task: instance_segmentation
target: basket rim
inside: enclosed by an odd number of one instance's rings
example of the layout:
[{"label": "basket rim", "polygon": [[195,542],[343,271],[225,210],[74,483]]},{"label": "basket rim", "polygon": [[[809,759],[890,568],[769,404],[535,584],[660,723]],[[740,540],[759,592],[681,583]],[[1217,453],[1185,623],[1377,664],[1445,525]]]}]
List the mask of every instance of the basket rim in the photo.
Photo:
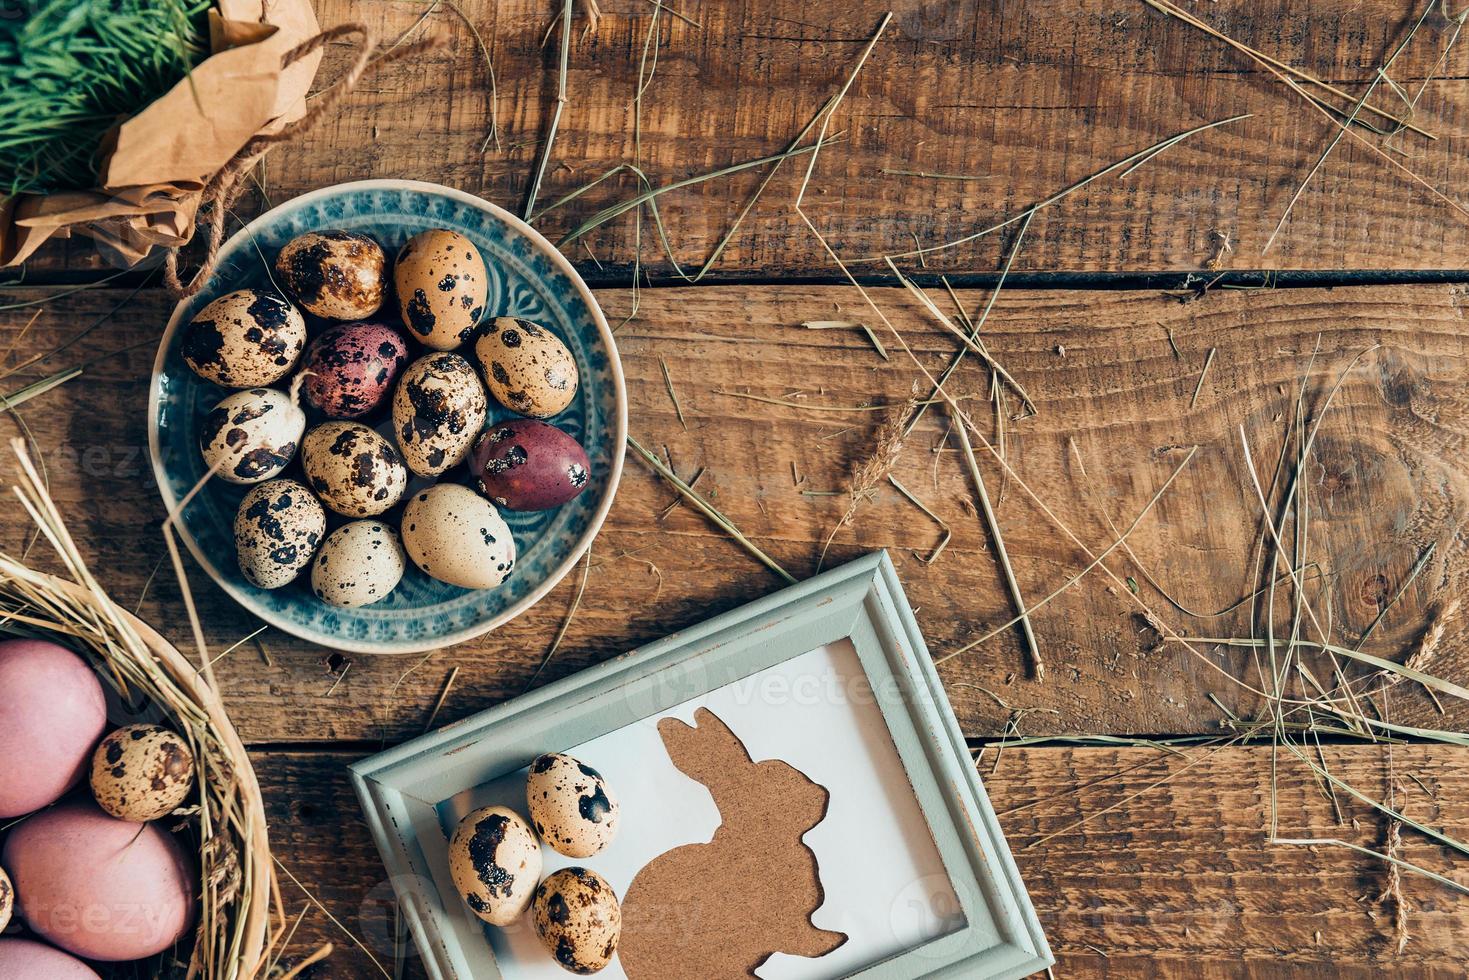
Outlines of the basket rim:
[{"label": "basket rim", "polygon": [[[185,688],[205,711],[221,745],[227,751],[241,805],[253,830],[246,842],[250,857],[263,874],[256,874],[254,891],[238,900],[243,902],[244,934],[236,978],[249,980],[259,974],[265,954],[275,876],[261,791],[252,763],[217,690],[205,681],[200,672],[172,643],[145,621],[114,602],[107,600],[175,681]],[[36,572],[60,591],[80,600],[93,601],[97,594],[78,583],[51,573]]]}]

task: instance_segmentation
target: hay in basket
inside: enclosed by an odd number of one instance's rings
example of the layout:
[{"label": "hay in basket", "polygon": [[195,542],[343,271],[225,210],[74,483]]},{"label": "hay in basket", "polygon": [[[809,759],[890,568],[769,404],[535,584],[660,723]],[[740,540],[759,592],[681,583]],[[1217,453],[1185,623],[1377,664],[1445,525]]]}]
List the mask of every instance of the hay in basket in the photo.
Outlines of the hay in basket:
[{"label": "hay in basket", "polygon": [[14,493],[59,558],[65,577],[36,570],[27,560],[0,551],[0,636],[45,637],[82,652],[128,706],[150,705],[189,742],[198,766],[197,788],[174,819],[183,822],[180,838],[197,844],[201,908],[192,953],[182,948],[149,961],[145,975],[202,977],[206,980],[247,980],[258,975],[284,929],[270,930],[271,911],[280,907],[259,786],[245,750],[226,713],[217,691],[204,680],[198,669],[156,631],[114,603],[88,569],[21,441],[12,442],[23,476]]}]

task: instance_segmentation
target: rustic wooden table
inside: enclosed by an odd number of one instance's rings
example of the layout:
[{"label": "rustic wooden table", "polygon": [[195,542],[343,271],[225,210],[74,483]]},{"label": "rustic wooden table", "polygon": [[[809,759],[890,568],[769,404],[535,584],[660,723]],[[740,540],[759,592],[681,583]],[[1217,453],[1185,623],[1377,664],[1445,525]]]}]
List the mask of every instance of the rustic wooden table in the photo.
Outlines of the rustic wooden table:
[{"label": "rustic wooden table", "polygon": [[[1313,501],[1310,547],[1329,630],[1351,647],[1391,602],[1364,649],[1400,661],[1464,578],[1469,371],[1465,318],[1469,223],[1451,202],[1469,177],[1469,53],[1440,12],[1428,17],[1373,99],[1396,110],[1418,94],[1415,121],[1439,139],[1344,139],[1310,182],[1270,250],[1262,250],[1288,202],[1339,128],[1249,58],[1139,0],[902,3],[831,125],[843,138],[821,152],[803,206],[840,255],[856,258],[964,237],[1172,134],[1242,112],[1251,118],[1190,137],[1128,175],[1096,181],[1034,217],[983,332],[985,345],[1035,399],[1036,415],[1006,425],[1006,456],[1019,481],[982,460],[1021,593],[1038,600],[1068,582],[1090,559],[1018,485],[1021,479],[1093,554],[1130,524],[1193,445],[1199,452],[1119,551],[1032,617],[1047,675],[1035,680],[1013,631],[944,662],[941,671],[1065,977],[1463,976],[1469,949],[1469,899],[1412,873],[1401,880],[1410,942],[1397,953],[1386,864],[1340,847],[1268,844],[1269,834],[1387,847],[1384,815],[1263,742],[1237,738],[1263,712],[1251,650],[1165,642],[1165,635],[1250,636],[1250,603],[1211,617],[1252,590],[1261,513],[1240,444],[1243,431],[1261,468],[1277,457],[1304,378],[1307,417],[1323,417],[1307,478]],[[806,492],[842,489],[882,415],[849,409],[903,400],[918,372],[887,333],[887,360],[857,331],[802,329],[805,320],[878,321],[792,210],[806,162],[782,167],[702,284],[681,282],[648,223],[639,240],[630,214],[567,249],[617,324],[629,391],[631,428],[793,574],[810,575],[847,498]],[[656,185],[781,151],[844,80],[887,5],[684,0],[677,16],[646,0],[602,0],[603,21],[572,44],[566,108],[540,199],[547,203],[618,164],[639,161]],[[534,610],[488,637],[425,657],[342,657],[271,630],[214,667],[267,794],[273,846],[283,863],[392,971],[393,898],[347,783],[344,764],[422,731],[455,668],[438,722],[452,721],[521,692],[542,660],[577,591],[574,574]],[[238,211],[244,216],[313,188],[368,176],[439,180],[519,209],[556,92],[554,4],[318,0],[323,24],[361,18],[384,38],[411,30],[444,44],[371,75],[310,134],[276,151]],[[164,564],[160,504],[146,456],[145,400],[154,346],[172,301],[143,274],[68,295],[61,287],[101,275],[87,241],[47,248],[0,302],[45,303],[0,311],[6,391],[72,364],[86,374],[7,417],[44,455],[52,489],[93,568],[116,597],[187,646],[180,595]],[[783,584],[633,458],[591,559],[583,600],[542,678],[561,676],[776,589]],[[928,563],[941,529],[887,484],[834,539],[829,563],[882,547],[892,551],[935,656],[954,652],[1014,614],[943,412],[927,413],[894,472],[953,532],[946,550]],[[1195,11],[1232,37],[1360,96],[1427,0],[1220,0]],[[1422,823],[1463,839],[1469,831],[1469,781],[1458,746],[1369,742],[1344,731],[1319,735],[1321,768]],[[671,251],[686,270],[701,266],[766,171],[753,169],[660,198]],[[950,310],[941,272],[969,312],[982,308],[1015,236],[1008,231],[903,263]],[[958,345],[877,263],[851,264],[920,360],[938,372]],[[1463,730],[1469,709],[1406,683],[1393,688],[1394,722]],[[376,976],[370,959],[312,906],[296,938],[340,947],[317,976]],[[193,569],[210,647],[222,651],[257,625]],[[637,190],[620,177],[544,218],[552,237]],[[1453,876],[1454,852],[1409,829],[1397,855]],[[1465,621],[1448,621],[1435,673],[1463,681]],[[501,147],[483,147],[492,119],[489,79],[467,22],[479,27],[495,63]],[[990,373],[970,365],[950,385],[985,405]],[[22,547],[27,521],[13,505],[0,515],[0,545]],[[1005,745],[1039,735],[1106,736],[1077,744]],[[633,93],[656,52],[656,71],[642,93],[638,150]],[[321,78],[341,70],[349,52],[331,50]],[[1163,748],[1147,741],[1188,735],[1212,740]],[[1325,393],[1358,354],[1328,412]],[[293,912],[309,904],[288,882],[284,898]],[[639,245],[644,289],[631,290]]]}]

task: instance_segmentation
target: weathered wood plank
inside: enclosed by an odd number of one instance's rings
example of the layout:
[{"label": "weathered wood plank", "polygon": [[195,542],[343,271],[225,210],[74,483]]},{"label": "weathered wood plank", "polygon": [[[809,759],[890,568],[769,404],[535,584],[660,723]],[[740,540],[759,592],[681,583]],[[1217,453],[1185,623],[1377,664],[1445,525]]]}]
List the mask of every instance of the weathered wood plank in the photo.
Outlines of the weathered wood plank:
[{"label": "weathered wood plank", "polygon": [[[1350,646],[1402,584],[1425,547],[1438,549],[1365,649],[1401,659],[1439,601],[1462,588],[1466,565],[1461,529],[1469,506],[1461,455],[1469,420],[1469,348],[1457,286],[1219,292],[1187,305],[1155,293],[1006,292],[986,327],[986,344],[1037,400],[1038,416],[1006,425],[1010,465],[1094,554],[1114,540],[1102,509],[1120,530],[1134,520],[1193,444],[1201,449],[1129,541],[1141,565],[1117,552],[1106,561],[1173,628],[1195,636],[1250,636],[1247,606],[1219,618],[1192,618],[1167,605],[1147,576],[1195,611],[1214,612],[1240,599],[1249,587],[1260,514],[1239,442],[1242,424],[1267,482],[1302,373],[1318,344],[1306,404],[1314,414],[1350,359],[1376,343],[1346,378],[1317,435],[1318,460],[1309,471],[1315,611]],[[731,391],[846,408],[903,399],[919,375],[890,336],[884,362],[857,331],[803,331],[803,320],[849,318],[879,325],[850,288],[646,289],[640,317],[620,330],[634,435],[669,455],[746,533],[800,578],[809,575],[847,500],[803,492],[837,490],[867,452],[881,413],[816,411],[745,400]],[[1260,684],[1249,652],[1160,645],[1126,587],[1092,573],[1032,617],[1050,673],[1043,684],[1028,679],[1017,637],[1007,632],[941,666],[967,735],[998,735],[1017,708],[1022,732],[1188,733],[1213,731],[1224,716],[1209,694],[1246,719],[1262,707],[1233,680]],[[147,292],[61,355],[23,371],[25,378],[129,348],[22,409],[79,542],[114,595],[132,604],[163,558],[160,505],[147,462],[144,381],[167,301]],[[339,685],[325,672],[323,651],[273,631],[264,636],[273,664],[244,646],[215,666],[238,724],[251,742],[400,738],[422,728],[452,664],[462,668],[441,718],[455,719],[522,691],[566,613],[576,583],[574,574],[533,611],[489,637],[420,659],[360,657]],[[560,676],[777,589],[781,582],[685,505],[663,514],[675,496],[641,464],[630,459],[616,504],[595,549],[584,601],[544,679]],[[939,528],[886,484],[832,542],[829,563],[881,547],[892,550],[933,652],[940,657],[980,638],[1013,616],[985,530],[967,503],[973,492],[937,408],[924,417],[898,462],[898,478],[953,529],[952,543],[932,567],[922,561],[940,538]],[[1080,572],[1089,561],[988,458],[981,460],[1022,592],[1034,604]],[[23,340],[23,353],[49,350],[79,332],[122,297],[93,290],[50,305]],[[873,293],[929,369],[937,372],[956,348],[901,289]],[[192,579],[215,652],[253,631],[255,622],[196,573]],[[149,588],[142,612],[182,644],[190,642],[178,592],[165,562]],[[1393,707],[1400,721],[1462,728],[1469,717],[1451,697],[1445,718],[1411,685],[1399,685]],[[990,426],[988,373],[970,361],[951,381]],[[1464,683],[1466,619],[1452,620],[1437,671]],[[19,548],[28,528],[14,506],[0,513],[0,543]],[[0,313],[0,350],[16,338],[30,310]],[[689,428],[679,426],[658,359],[667,361]],[[614,319],[630,305],[627,292],[601,294]],[[1190,406],[1209,349],[1217,351],[1194,408]],[[1309,657],[1315,676],[1330,679],[1330,666]],[[984,295],[961,295],[972,310]]]},{"label": "weathered wood plank", "polygon": [[[1268,845],[1271,750],[1261,747],[1191,748],[1181,757],[1146,749],[1007,748],[993,770],[993,751],[980,761],[981,773],[1059,962],[1056,976],[1194,978],[1459,977],[1463,971],[1469,900],[1423,878],[1404,875],[1410,941],[1401,956],[1391,952],[1393,906],[1382,901],[1385,878],[1381,862],[1337,848]],[[343,753],[266,753],[253,756],[265,792],[275,854],[384,962],[391,960],[392,895],[349,786]],[[1398,801],[1408,815],[1463,839],[1469,835],[1469,785],[1460,750],[1401,745],[1393,750],[1394,769],[1404,785]],[[1280,835],[1337,837],[1380,850],[1386,829],[1372,812],[1345,799],[1341,827],[1307,771],[1286,764],[1279,779]],[[1326,747],[1326,765],[1333,774],[1382,799],[1387,752],[1379,746]],[[312,911],[298,933],[301,948],[330,940],[339,945],[326,977],[376,976],[365,956],[350,948],[319,911]],[[1402,859],[1451,876],[1458,872],[1441,849],[1409,831],[1403,835]],[[287,884],[287,906],[298,912],[304,899]]]},{"label": "weathered wood plank", "polygon": [[[1262,255],[1268,236],[1336,128],[1262,69],[1220,43],[1136,0],[1088,3],[965,0],[850,3],[832,16],[806,16],[775,0],[684,4],[702,30],[667,16],[648,57],[658,65],[643,98],[641,163],[657,185],[779,152],[838,87],[884,11],[894,9],[893,23],[840,109],[830,131],[846,135],[817,162],[805,206],[845,256],[951,242],[1126,156],[1193,126],[1249,111],[1255,118],[1190,139],[1126,178],[1100,181],[1034,221],[1015,270],[1080,271],[1202,270],[1223,234],[1235,245],[1230,268],[1337,269],[1469,268],[1469,222],[1352,139],[1345,139],[1302,195],[1278,243]],[[416,35],[446,42],[420,59],[381,68],[304,137],[274,153],[262,182],[272,202],[340,181],[374,176],[441,180],[520,211],[555,90],[555,43],[541,47],[556,3],[462,1],[490,47],[497,75],[501,148],[481,152],[490,124],[488,76],[476,43],[448,4],[434,9]],[[607,0],[598,31],[576,38],[570,64],[567,105],[541,199],[543,204],[636,157],[632,101],[653,7],[642,0]],[[1235,38],[1359,95],[1425,4],[1419,1],[1223,0],[1194,11]],[[1462,98],[1469,48],[1458,46],[1426,86],[1415,119],[1441,138],[1395,137],[1396,159],[1456,200],[1469,178],[1469,100]],[[723,257],[721,277],[834,272],[790,208],[807,167],[786,166]],[[662,211],[680,263],[699,267],[760,178],[749,172],[662,197]],[[318,7],[323,24],[362,20],[382,37],[398,37],[426,12],[425,2],[323,0]],[[1392,80],[1413,93],[1430,77],[1451,32],[1435,13],[1393,67]],[[554,236],[637,191],[630,177],[599,188],[541,223]],[[610,271],[626,276],[633,253],[633,217],[600,228],[586,242]],[[928,259],[935,269],[994,270],[1001,243],[993,237]],[[89,247],[76,242],[36,266],[86,265]],[[644,237],[645,266],[667,275],[649,224]],[[351,54],[340,45],[329,56],[320,79],[334,79]],[[968,182],[895,175],[884,171],[982,175]],[[1394,109],[1402,103],[1382,84],[1372,102]],[[593,275],[599,271],[580,245],[567,251]],[[253,191],[240,213],[251,214],[263,203]]]}]

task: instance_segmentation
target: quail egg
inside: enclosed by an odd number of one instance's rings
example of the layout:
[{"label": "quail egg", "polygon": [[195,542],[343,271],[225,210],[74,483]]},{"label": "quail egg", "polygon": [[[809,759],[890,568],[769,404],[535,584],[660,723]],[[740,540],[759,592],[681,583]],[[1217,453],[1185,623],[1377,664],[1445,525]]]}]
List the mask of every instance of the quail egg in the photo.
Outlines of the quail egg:
[{"label": "quail egg", "polygon": [[446,583],[472,589],[493,588],[502,583],[513,570],[516,548],[510,529],[490,502],[462,485],[441,483],[413,495],[404,508],[401,525],[405,549],[412,560],[424,573]]},{"label": "quail egg", "polygon": [[282,297],[268,290],[243,289],[219,297],[196,314],[184,331],[180,352],[187,365],[201,378],[225,387],[245,388],[269,385],[289,373],[306,344],[307,330],[301,313]]},{"label": "quail egg", "polygon": [[331,605],[347,607],[365,606],[385,598],[399,584],[405,569],[405,561],[397,533],[382,521],[360,520],[342,526],[328,536],[316,558],[311,575],[312,589],[316,596]]},{"label": "quail egg", "polygon": [[305,414],[285,393],[273,389],[253,388],[226,397],[206,416],[201,426],[201,447],[205,463],[226,481],[239,484],[255,483],[274,477],[288,465],[295,454],[305,428]]},{"label": "quail egg", "polygon": [[141,823],[159,819],[173,812],[188,796],[195,780],[195,761],[187,743],[178,733],[156,724],[136,724],[112,731],[97,747],[92,758],[90,784],[97,803],[107,813],[119,819]]},{"label": "quail egg", "polygon": [[4,932],[9,923],[14,911],[14,891],[12,883],[4,869],[0,867],[0,933]]},{"label": "quail egg", "polygon": [[384,324],[370,323],[336,324],[314,339],[306,351],[302,369],[302,392],[306,402],[330,418],[356,418],[370,413],[384,401],[407,358],[407,343],[398,331]]},{"label": "quail egg", "polygon": [[386,281],[386,257],[378,243],[367,236],[343,231],[307,232],[290,241],[278,254],[274,268],[281,281],[303,307],[316,316],[339,320],[361,320],[376,314],[383,301]]},{"label": "quail egg", "polygon": [[619,805],[598,771],[567,755],[551,753],[539,756],[531,763],[527,783],[527,800],[531,822],[544,842],[563,855],[576,858],[587,858],[604,849],[616,835],[619,819]]},{"label": "quail egg", "polygon": [[272,589],[287,585],[309,563],[326,531],[326,516],[321,504],[304,485],[292,479],[276,479],[255,486],[243,497],[233,527],[239,567],[247,580],[258,588]]},{"label": "quail egg", "polygon": [[464,459],[486,419],[488,404],[482,384],[470,363],[456,353],[435,352],[420,358],[405,371],[393,397],[393,421],[398,443],[409,469],[418,475],[426,477],[439,475]]},{"label": "quail egg", "polygon": [[458,825],[449,843],[449,864],[452,878],[464,901],[481,920],[497,926],[511,925],[531,903],[542,868],[542,857],[538,841],[530,827],[515,811],[503,806],[489,806],[471,812]]},{"label": "quail egg", "polygon": [[505,407],[522,415],[545,419],[562,412],[573,401],[578,385],[578,371],[574,358],[564,344],[548,329],[528,320],[510,317],[500,317],[493,319],[475,342],[475,353],[492,394]]},{"label": "quail egg", "polygon": [[366,517],[381,514],[396,504],[406,491],[408,474],[399,453],[387,439],[365,425],[356,422],[332,421],[316,426],[307,433],[302,445],[302,462],[308,483],[328,508],[349,517]]},{"label": "quail egg", "polygon": [[612,960],[621,933],[622,919],[620,904],[609,883],[595,872],[579,867],[568,867],[552,873],[537,887],[533,901],[533,921],[537,935],[559,965],[573,973],[585,975],[600,971]]},{"label": "quail egg", "polygon": [[473,451],[471,471],[475,476],[477,488],[501,507],[515,511],[544,510],[560,506],[579,495],[588,484],[590,463],[584,450],[573,437],[552,425],[532,419],[517,419],[490,427],[478,440]]},{"label": "quail egg", "polygon": [[452,231],[438,229],[423,232],[408,240],[398,253],[394,269],[394,280],[403,321],[426,347],[438,350],[451,350],[467,340],[481,318],[487,297],[488,273],[479,251],[469,239]]}]

